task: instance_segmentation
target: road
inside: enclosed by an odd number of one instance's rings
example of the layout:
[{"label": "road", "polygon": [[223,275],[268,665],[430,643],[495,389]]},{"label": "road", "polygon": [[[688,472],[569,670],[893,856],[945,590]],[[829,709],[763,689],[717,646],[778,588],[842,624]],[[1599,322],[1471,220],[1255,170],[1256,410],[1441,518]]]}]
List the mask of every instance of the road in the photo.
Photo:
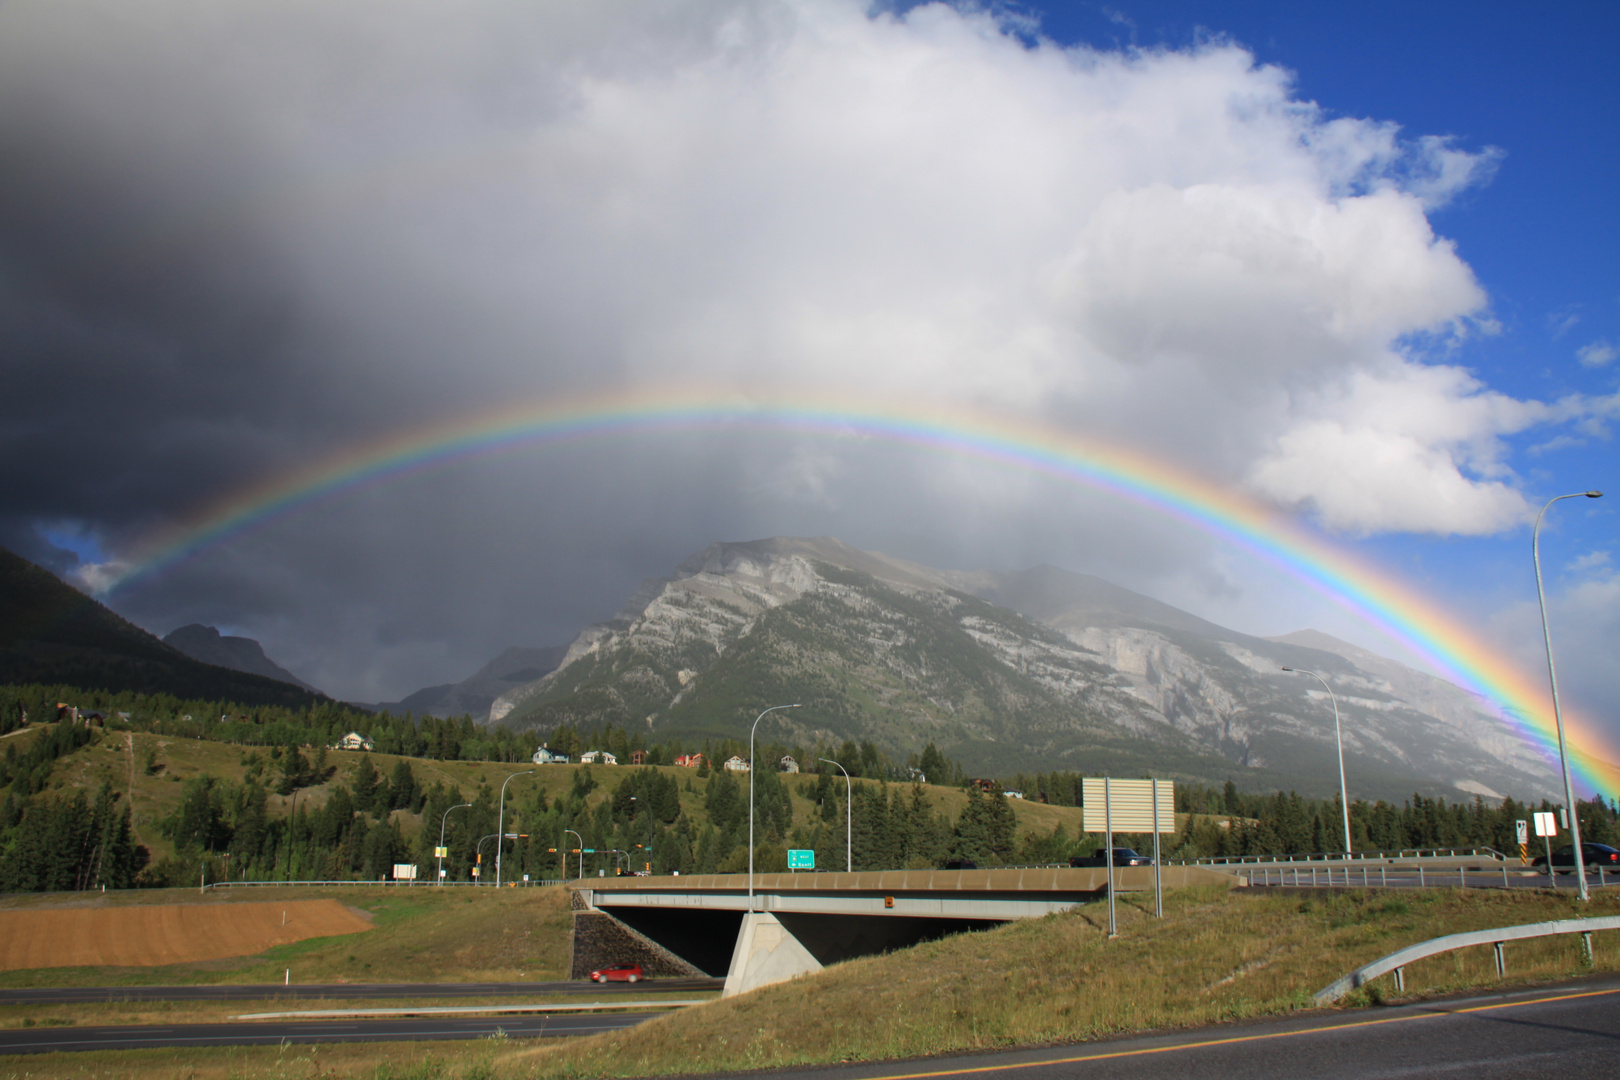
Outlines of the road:
[{"label": "road", "polygon": [[386,1020],[248,1022],[154,1026],[53,1027],[0,1030],[0,1054],[193,1047],[358,1042],[476,1039],[502,1032],[513,1038],[537,1038],[593,1034],[632,1026],[661,1013],[635,1013],[503,1016],[487,1018],[406,1018]]},{"label": "road", "polygon": [[301,999],[415,999],[520,996],[542,996],[556,994],[635,992],[691,992],[718,991],[724,987],[724,979],[700,978],[670,978],[645,981],[637,984],[612,983],[600,985],[586,981],[479,983],[327,984],[242,984],[220,985],[35,988],[0,989],[0,1005],[125,1001],[211,1001]]},{"label": "road", "polygon": [[1190,1032],[1044,1049],[901,1063],[891,1065],[774,1072],[773,1080],[1083,1080],[1298,1080],[1395,1080],[1399,1078],[1456,1077],[1468,1080],[1551,1077],[1561,1080],[1611,1080],[1620,1074],[1620,983],[1608,977],[1526,992],[1208,1028]]}]

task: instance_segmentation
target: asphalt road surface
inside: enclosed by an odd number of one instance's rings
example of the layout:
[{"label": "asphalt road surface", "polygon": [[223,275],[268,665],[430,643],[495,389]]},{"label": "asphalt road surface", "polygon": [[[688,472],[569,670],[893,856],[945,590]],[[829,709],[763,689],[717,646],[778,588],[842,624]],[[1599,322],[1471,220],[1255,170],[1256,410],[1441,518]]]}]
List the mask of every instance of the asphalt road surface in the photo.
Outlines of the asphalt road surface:
[{"label": "asphalt road surface", "polygon": [[774,1072],[773,1080],[1141,1080],[1298,1080],[1394,1080],[1404,1078],[1452,1077],[1481,1080],[1534,1077],[1538,1080],[1612,1080],[1620,1075],[1620,982],[1605,979],[1517,993],[1200,1029],[1191,1032],[1028,1051],[873,1066]]},{"label": "asphalt road surface", "polygon": [[623,983],[598,984],[586,981],[498,983],[309,984],[258,984],[0,989],[0,1005],[124,1001],[211,1001],[300,999],[420,999],[519,996],[562,994],[666,991],[671,992],[717,991],[724,987],[724,979],[700,978],[651,979],[634,985]]},{"label": "asphalt road surface", "polygon": [[586,1035],[633,1026],[660,1013],[629,1013],[548,1015],[512,1015],[482,1018],[421,1017],[380,1020],[273,1022],[248,1022],[154,1026],[61,1027],[0,1030],[0,1054],[222,1046],[235,1046],[351,1042],[475,1039],[503,1032],[514,1039]]}]

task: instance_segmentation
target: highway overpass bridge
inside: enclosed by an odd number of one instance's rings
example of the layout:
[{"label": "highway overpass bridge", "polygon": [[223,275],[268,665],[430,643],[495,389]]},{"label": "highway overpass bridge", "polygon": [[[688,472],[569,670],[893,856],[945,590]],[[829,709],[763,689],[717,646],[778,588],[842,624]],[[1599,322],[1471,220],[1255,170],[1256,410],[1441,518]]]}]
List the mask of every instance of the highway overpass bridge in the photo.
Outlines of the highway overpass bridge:
[{"label": "highway overpass bridge", "polygon": [[[958,932],[1064,911],[1105,897],[1106,869],[1047,868],[755,874],[753,897],[749,896],[747,874],[585,879],[572,885],[586,910],[606,914],[709,975],[726,977],[728,995],[820,969],[827,964],[907,946]],[[1204,883],[1231,887],[1247,883],[1241,875],[1220,868],[1163,867],[1163,886],[1170,888]],[[1152,867],[1115,868],[1116,889],[1121,892],[1152,891]]]}]

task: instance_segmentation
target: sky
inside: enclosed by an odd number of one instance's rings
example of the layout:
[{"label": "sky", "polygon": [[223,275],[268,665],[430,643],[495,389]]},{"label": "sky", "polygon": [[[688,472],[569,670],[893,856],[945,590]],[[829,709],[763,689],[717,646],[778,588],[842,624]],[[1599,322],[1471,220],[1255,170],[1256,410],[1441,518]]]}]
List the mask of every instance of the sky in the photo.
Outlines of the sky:
[{"label": "sky", "polygon": [[1250,634],[1314,628],[1403,659],[1394,645],[1343,609],[1222,541],[1124,501],[983,461],[887,444],[852,431],[642,430],[492,452],[319,498],[130,578],[154,550],[245,493],[410,433],[469,424],[497,409],[699,391],[721,401],[826,396],[875,408],[946,409],[1070,433],[1153,458],[1270,506],[1428,596],[1529,672],[1544,670],[1529,525],[1550,497],[1597,488],[1611,496],[1558,502],[1541,540],[1562,689],[1570,705],[1620,742],[1620,453],[1620,291],[1615,4],[1147,3],[960,6],[766,0],[456,4],[21,0],[0,10],[0,543],[57,571],[158,635],[194,621],[260,639],[271,657],[336,697],[375,702],[467,676],[507,646],[560,644],[711,541],[820,534],[940,567],[1009,570],[1044,562],[1101,576]]}]

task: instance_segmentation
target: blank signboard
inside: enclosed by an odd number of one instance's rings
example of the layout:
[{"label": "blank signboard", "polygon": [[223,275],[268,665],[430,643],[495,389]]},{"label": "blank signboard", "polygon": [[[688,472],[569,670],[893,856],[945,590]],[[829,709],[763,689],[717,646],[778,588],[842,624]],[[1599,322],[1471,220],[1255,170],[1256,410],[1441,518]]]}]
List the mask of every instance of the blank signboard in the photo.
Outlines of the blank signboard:
[{"label": "blank signboard", "polygon": [[[1113,779],[1108,781],[1112,829],[1117,832],[1138,833],[1152,833],[1154,826],[1153,781]],[[1101,778],[1082,778],[1083,828],[1088,834],[1105,832],[1104,803],[1105,780]],[[1173,781],[1157,781],[1158,829],[1159,833],[1175,833]]]}]

